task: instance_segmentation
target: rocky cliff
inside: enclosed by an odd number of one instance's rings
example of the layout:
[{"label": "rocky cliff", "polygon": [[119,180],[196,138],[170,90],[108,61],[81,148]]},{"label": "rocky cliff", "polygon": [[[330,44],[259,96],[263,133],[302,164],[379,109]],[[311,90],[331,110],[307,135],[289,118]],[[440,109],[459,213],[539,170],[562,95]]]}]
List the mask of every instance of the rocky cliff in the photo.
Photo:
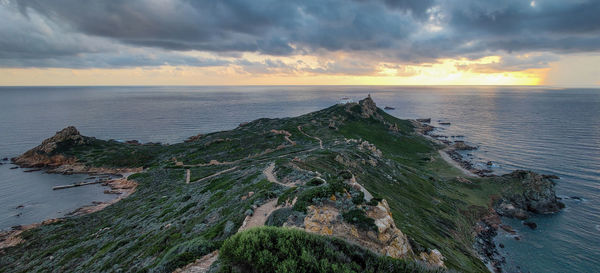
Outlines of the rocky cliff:
[{"label": "rocky cliff", "polygon": [[59,151],[78,145],[87,144],[89,140],[80,134],[78,130],[73,126],[69,126],[59,131],[53,136],[45,140],[39,145],[29,150],[20,156],[12,159],[13,163],[25,167],[34,167],[57,166],[65,164],[71,164],[75,162],[75,158],[66,156]]},{"label": "rocky cliff", "polygon": [[553,180],[559,177],[539,174],[531,171],[518,170],[502,176],[506,178],[520,181],[521,189],[504,194],[502,198],[496,203],[495,210],[502,216],[524,219],[528,218],[531,213],[544,214],[558,212],[565,205],[558,201],[554,188],[555,184]]}]

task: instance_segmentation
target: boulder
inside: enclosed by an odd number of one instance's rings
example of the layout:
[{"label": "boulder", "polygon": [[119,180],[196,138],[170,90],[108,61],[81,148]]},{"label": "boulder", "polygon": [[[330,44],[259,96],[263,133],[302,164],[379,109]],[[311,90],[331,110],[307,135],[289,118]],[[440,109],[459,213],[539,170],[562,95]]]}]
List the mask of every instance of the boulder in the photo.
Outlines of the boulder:
[{"label": "boulder", "polygon": [[535,222],[525,221],[524,220],[523,225],[527,226],[532,229],[532,230],[537,228],[537,224]]},{"label": "boulder", "polygon": [[473,150],[477,149],[477,147],[471,146],[464,143],[466,142],[457,140],[457,141],[453,142],[455,143],[451,146],[454,150]]}]

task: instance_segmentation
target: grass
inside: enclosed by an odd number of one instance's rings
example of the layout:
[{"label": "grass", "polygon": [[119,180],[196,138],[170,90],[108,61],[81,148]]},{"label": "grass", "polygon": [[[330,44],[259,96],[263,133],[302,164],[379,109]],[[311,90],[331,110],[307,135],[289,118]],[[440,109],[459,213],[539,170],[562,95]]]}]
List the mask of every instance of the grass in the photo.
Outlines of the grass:
[{"label": "grass", "polygon": [[[87,145],[62,145],[58,151],[67,156],[74,156],[83,164],[102,167],[145,167],[145,172],[128,177],[140,183],[135,193],[101,211],[86,215],[67,218],[63,221],[26,231],[22,235],[25,242],[5,250],[0,257],[0,272],[70,271],[77,272],[169,272],[221,247],[222,272],[265,270],[275,272],[428,272],[426,268],[411,262],[382,257],[344,241],[281,228],[260,228],[234,235],[249,210],[277,197],[279,205],[298,197],[293,209],[280,209],[269,218],[269,225],[280,226],[291,215],[301,222],[307,206],[331,201],[329,197],[351,195],[353,201],[343,202],[340,211],[346,221],[368,230],[375,226],[359,207],[364,205],[364,195],[342,182],[354,175],[359,183],[377,198],[369,204],[374,205],[383,198],[388,202],[396,225],[408,236],[415,251],[438,249],[446,258],[445,263],[448,268],[468,272],[488,272],[473,250],[473,225],[486,210],[491,196],[523,190],[515,183],[503,178],[472,179],[472,184],[461,183],[453,179],[461,173],[440,159],[435,144],[414,133],[410,122],[397,119],[379,110],[380,119],[360,117],[361,108],[336,105],[320,111],[293,118],[279,119],[260,119],[233,130],[208,134],[196,141],[169,145],[136,145],[94,139]],[[191,168],[192,182],[236,165],[235,170],[201,181],[185,184],[184,167],[176,166],[173,158],[186,164],[206,163],[212,160],[238,162],[234,164]],[[301,181],[298,186],[289,188],[267,181],[262,173],[265,166],[275,162],[278,179],[282,181]],[[379,157],[353,143],[344,142],[349,138],[365,140],[375,145],[384,155]],[[272,129],[289,131],[297,145],[291,147],[281,135],[271,133]],[[320,149],[317,140],[302,135],[297,128],[298,124],[306,134],[322,138],[327,149]],[[399,131],[389,131],[390,124],[397,124]],[[335,118],[337,129],[331,129],[328,125]],[[327,183],[312,178],[316,176],[322,177]],[[288,145],[282,149],[275,149],[281,145]]]}]

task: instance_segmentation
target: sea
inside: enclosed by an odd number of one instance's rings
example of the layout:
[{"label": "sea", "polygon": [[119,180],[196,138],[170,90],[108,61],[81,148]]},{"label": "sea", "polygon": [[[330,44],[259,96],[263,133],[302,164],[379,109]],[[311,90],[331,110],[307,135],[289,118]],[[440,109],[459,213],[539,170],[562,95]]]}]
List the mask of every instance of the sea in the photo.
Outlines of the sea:
[{"label": "sea", "polygon": [[[527,169],[558,176],[556,191],[566,205],[564,210],[556,214],[535,216],[531,220],[538,224],[534,231],[518,220],[502,219],[515,229],[520,240],[500,230],[495,242],[504,246],[500,251],[507,259],[505,269],[510,272],[600,272],[600,89],[504,86],[439,86],[433,87],[357,86],[162,86],[157,87],[0,87],[0,159],[14,157],[37,145],[60,129],[70,125],[76,126],[82,134],[102,139],[133,140],[148,142],[177,143],[195,134],[234,129],[241,123],[264,117],[276,118],[297,116],[327,107],[339,102],[343,96],[357,101],[370,94],[379,107],[394,107],[387,112],[399,118],[431,118],[437,134],[444,135],[450,140],[461,140],[480,148],[465,155],[478,168],[489,168],[498,175],[517,169]],[[78,207],[112,199],[114,195],[104,194],[105,188],[100,184],[54,191],[53,186],[84,181],[85,175],[61,175],[15,169],[8,161],[0,161],[0,220],[0,230],[6,230],[13,226],[29,224],[52,218],[63,217]]]}]

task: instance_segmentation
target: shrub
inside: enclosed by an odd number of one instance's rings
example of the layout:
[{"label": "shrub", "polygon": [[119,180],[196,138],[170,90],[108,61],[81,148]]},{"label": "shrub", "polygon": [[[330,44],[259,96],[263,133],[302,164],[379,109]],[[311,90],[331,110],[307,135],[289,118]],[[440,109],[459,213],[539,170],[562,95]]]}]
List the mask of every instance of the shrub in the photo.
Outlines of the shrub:
[{"label": "shrub", "polygon": [[292,187],[286,190],[279,196],[277,204],[279,205],[286,202],[294,196],[297,192],[297,187]]},{"label": "shrub", "polygon": [[313,178],[305,184],[308,186],[318,186],[324,183],[325,181],[321,178],[319,177],[315,177]]},{"label": "shrub", "polygon": [[367,217],[364,211],[360,209],[353,209],[347,212],[346,212],[342,215],[344,220],[349,223],[353,224],[364,230],[370,230],[377,231],[377,227],[375,224],[374,219]]},{"label": "shrub", "polygon": [[344,179],[350,179],[352,178],[352,174],[348,171],[343,171],[338,174]]},{"label": "shrub", "polygon": [[265,225],[269,226],[273,226],[280,227],[290,218],[291,215],[292,219],[292,220],[298,221],[302,221],[303,220],[305,215],[301,212],[295,211],[291,208],[282,208],[274,211],[270,214],[266,221]]},{"label": "shrub", "polygon": [[184,266],[205,255],[221,247],[222,241],[208,241],[202,238],[196,238],[189,241],[184,242],[171,248],[163,257],[158,266],[158,271],[163,272],[171,272],[180,267]]},{"label": "shrub", "polygon": [[380,202],[384,199],[375,197],[371,199],[367,204],[371,206],[377,206],[379,202]]},{"label": "shrub", "polygon": [[236,234],[225,241],[220,250],[219,258],[221,262],[220,272],[359,272],[442,272],[442,270],[432,270],[410,261],[400,260],[378,255],[357,245],[348,243],[340,239],[312,234],[296,229],[269,227],[258,227]]},{"label": "shrub", "polygon": [[364,193],[361,191],[357,191],[352,193],[352,202],[357,205],[364,203],[365,199],[364,198]]}]

